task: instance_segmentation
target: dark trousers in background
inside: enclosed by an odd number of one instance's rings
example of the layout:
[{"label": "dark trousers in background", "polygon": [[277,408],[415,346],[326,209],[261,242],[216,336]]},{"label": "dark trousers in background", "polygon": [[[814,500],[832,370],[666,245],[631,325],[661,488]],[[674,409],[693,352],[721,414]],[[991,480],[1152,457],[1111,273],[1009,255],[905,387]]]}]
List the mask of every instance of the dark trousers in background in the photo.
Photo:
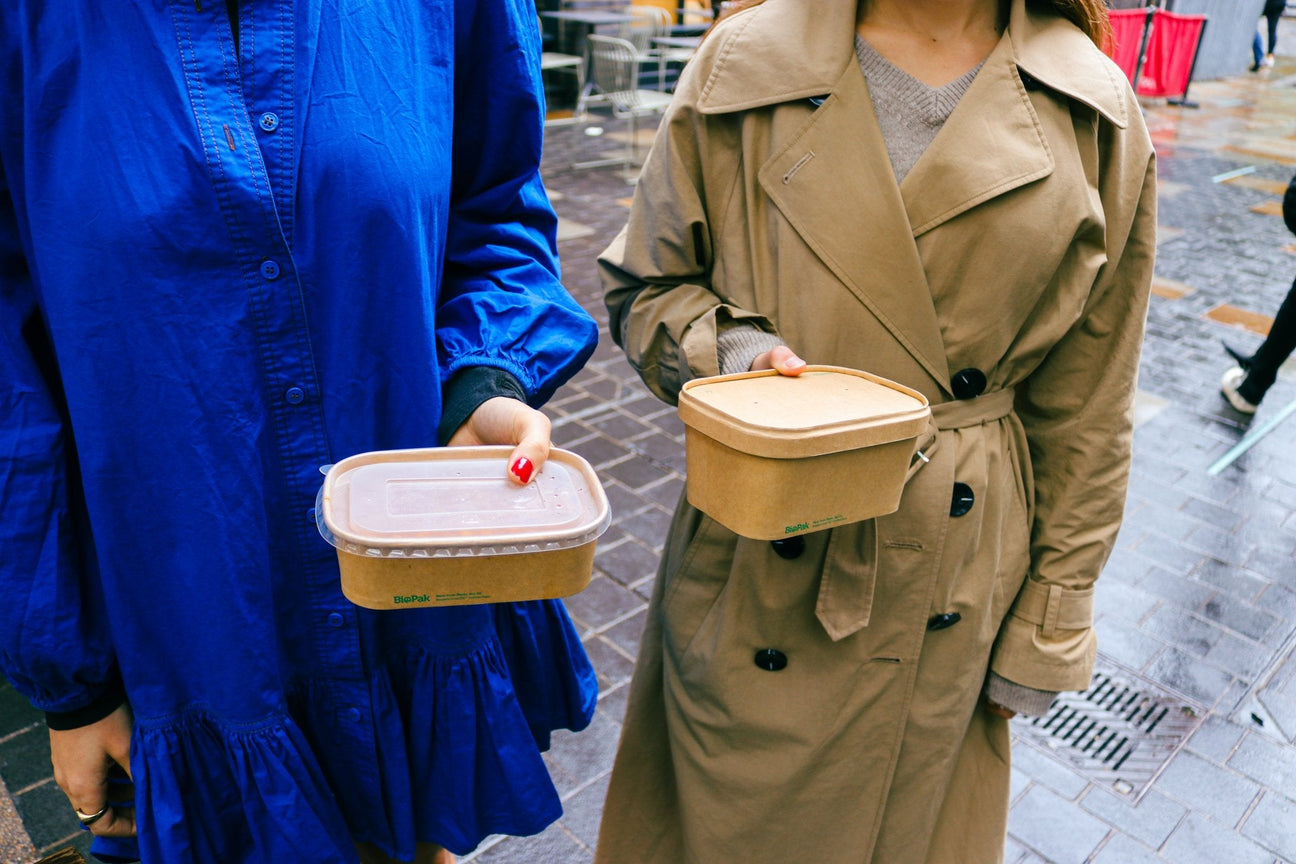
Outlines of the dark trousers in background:
[{"label": "dark trousers in background", "polygon": [[1268,335],[1246,364],[1247,376],[1238,387],[1238,394],[1253,404],[1259,404],[1267,390],[1273,385],[1279,368],[1296,349],[1296,281],[1281,304]]}]

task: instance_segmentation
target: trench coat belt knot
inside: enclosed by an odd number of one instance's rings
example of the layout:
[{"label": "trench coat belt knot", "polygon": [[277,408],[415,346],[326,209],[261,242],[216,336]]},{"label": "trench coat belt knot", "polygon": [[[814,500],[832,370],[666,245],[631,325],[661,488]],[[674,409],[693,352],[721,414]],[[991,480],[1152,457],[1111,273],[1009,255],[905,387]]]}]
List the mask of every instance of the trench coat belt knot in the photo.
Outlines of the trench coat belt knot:
[{"label": "trench coat belt knot", "polygon": [[[816,617],[832,641],[838,641],[869,625],[878,560],[878,540],[875,520],[868,520],[832,529],[816,603]],[[969,399],[931,405],[931,418],[928,428],[920,438],[918,448],[926,458],[915,456],[906,478],[906,482],[923,466],[927,464],[940,445],[939,431],[969,427],[999,420],[1011,414],[1014,406],[1015,390],[1004,388]]]}]

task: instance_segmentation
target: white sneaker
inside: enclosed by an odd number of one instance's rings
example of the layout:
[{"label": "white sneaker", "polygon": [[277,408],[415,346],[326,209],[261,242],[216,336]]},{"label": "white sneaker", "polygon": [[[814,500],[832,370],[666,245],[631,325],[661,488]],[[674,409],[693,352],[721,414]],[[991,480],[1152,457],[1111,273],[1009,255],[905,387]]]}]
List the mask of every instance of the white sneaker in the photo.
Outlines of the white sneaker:
[{"label": "white sneaker", "polygon": [[1264,67],[1273,67],[1275,62],[1274,55],[1268,53],[1262,62]]},{"label": "white sneaker", "polygon": [[1236,411],[1247,414],[1255,414],[1259,406],[1248,401],[1240,395],[1237,389],[1245,379],[1247,373],[1241,368],[1236,366],[1227,370],[1222,377],[1220,387],[1222,394]]}]

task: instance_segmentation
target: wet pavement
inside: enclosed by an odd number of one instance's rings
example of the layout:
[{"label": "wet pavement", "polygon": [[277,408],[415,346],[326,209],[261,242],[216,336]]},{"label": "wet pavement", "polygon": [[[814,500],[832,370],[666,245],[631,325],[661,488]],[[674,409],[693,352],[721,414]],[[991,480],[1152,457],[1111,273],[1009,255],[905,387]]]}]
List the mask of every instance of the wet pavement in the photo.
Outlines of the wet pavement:
[{"label": "wet pavement", "polygon": [[[1218,379],[1228,364],[1220,340],[1247,351],[1255,347],[1296,274],[1296,239],[1284,227],[1276,205],[1296,166],[1296,57],[1280,57],[1277,68],[1255,75],[1191,85],[1197,108],[1144,104],[1160,158],[1159,258],[1140,378],[1134,468],[1124,529],[1098,588],[1099,675],[1088,693],[1066,697],[1044,721],[1016,720],[1008,863],[1096,864],[1296,863],[1296,364],[1289,363],[1254,419],[1237,413],[1218,395]],[[574,170],[571,164],[624,148],[620,121],[553,126],[548,136],[544,172],[562,221],[559,245],[567,287],[600,322],[601,342],[591,362],[549,404],[556,443],[590,459],[605,484],[616,519],[599,544],[591,586],[567,601],[600,677],[600,707],[588,731],[557,735],[547,761],[566,805],[564,818],[536,838],[490,838],[469,860],[490,864],[584,864],[590,862],[651,582],[672,509],[683,488],[683,428],[673,409],[649,395],[610,340],[593,261],[624,221],[633,187],[619,168]],[[0,692],[0,862],[27,862],[24,832],[41,853],[84,840],[50,776],[44,732],[35,714],[5,685]],[[1296,44],[1291,20],[1283,22],[1287,44]],[[1094,752],[1121,753],[1104,763]]]}]

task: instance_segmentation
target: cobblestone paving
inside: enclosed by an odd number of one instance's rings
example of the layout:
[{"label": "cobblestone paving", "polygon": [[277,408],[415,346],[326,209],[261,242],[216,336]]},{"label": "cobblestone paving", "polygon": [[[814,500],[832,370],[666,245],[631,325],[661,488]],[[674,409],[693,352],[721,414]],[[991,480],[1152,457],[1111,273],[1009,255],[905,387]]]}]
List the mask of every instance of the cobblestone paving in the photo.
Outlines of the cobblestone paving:
[{"label": "cobblestone paving", "polygon": [[[1200,109],[1145,105],[1158,147],[1162,183],[1157,296],[1153,297],[1141,374],[1134,471],[1124,531],[1097,593],[1100,664],[1177,705],[1189,734],[1168,752],[1137,795],[1092,778],[1017,721],[1007,863],[1194,864],[1198,862],[1296,862],[1296,445],[1296,418],[1275,424],[1296,400],[1296,373],[1286,370],[1254,420],[1234,412],[1218,395],[1217,382],[1226,365],[1220,341],[1250,350],[1260,335],[1216,322],[1228,312],[1272,316],[1296,273],[1292,241],[1273,207],[1296,162],[1296,64],[1280,56],[1278,68],[1262,76],[1193,84],[1190,94]],[[649,395],[610,340],[592,261],[622,225],[633,187],[615,167],[577,172],[571,163],[623,147],[611,122],[599,137],[590,126],[554,126],[548,138],[544,172],[563,220],[560,243],[566,285],[600,323],[601,342],[590,364],[550,402],[556,444],[580,452],[594,464],[606,487],[616,518],[600,542],[591,586],[567,602],[598,672],[601,700],[590,730],[558,735],[546,758],[567,809],[561,820],[536,838],[491,838],[469,859],[484,864],[583,864],[590,861],[654,570],[672,509],[683,488],[682,427],[673,410]],[[36,848],[46,853],[78,838],[75,822],[49,775],[47,746],[36,715],[6,687],[0,687],[0,775]]]}]

